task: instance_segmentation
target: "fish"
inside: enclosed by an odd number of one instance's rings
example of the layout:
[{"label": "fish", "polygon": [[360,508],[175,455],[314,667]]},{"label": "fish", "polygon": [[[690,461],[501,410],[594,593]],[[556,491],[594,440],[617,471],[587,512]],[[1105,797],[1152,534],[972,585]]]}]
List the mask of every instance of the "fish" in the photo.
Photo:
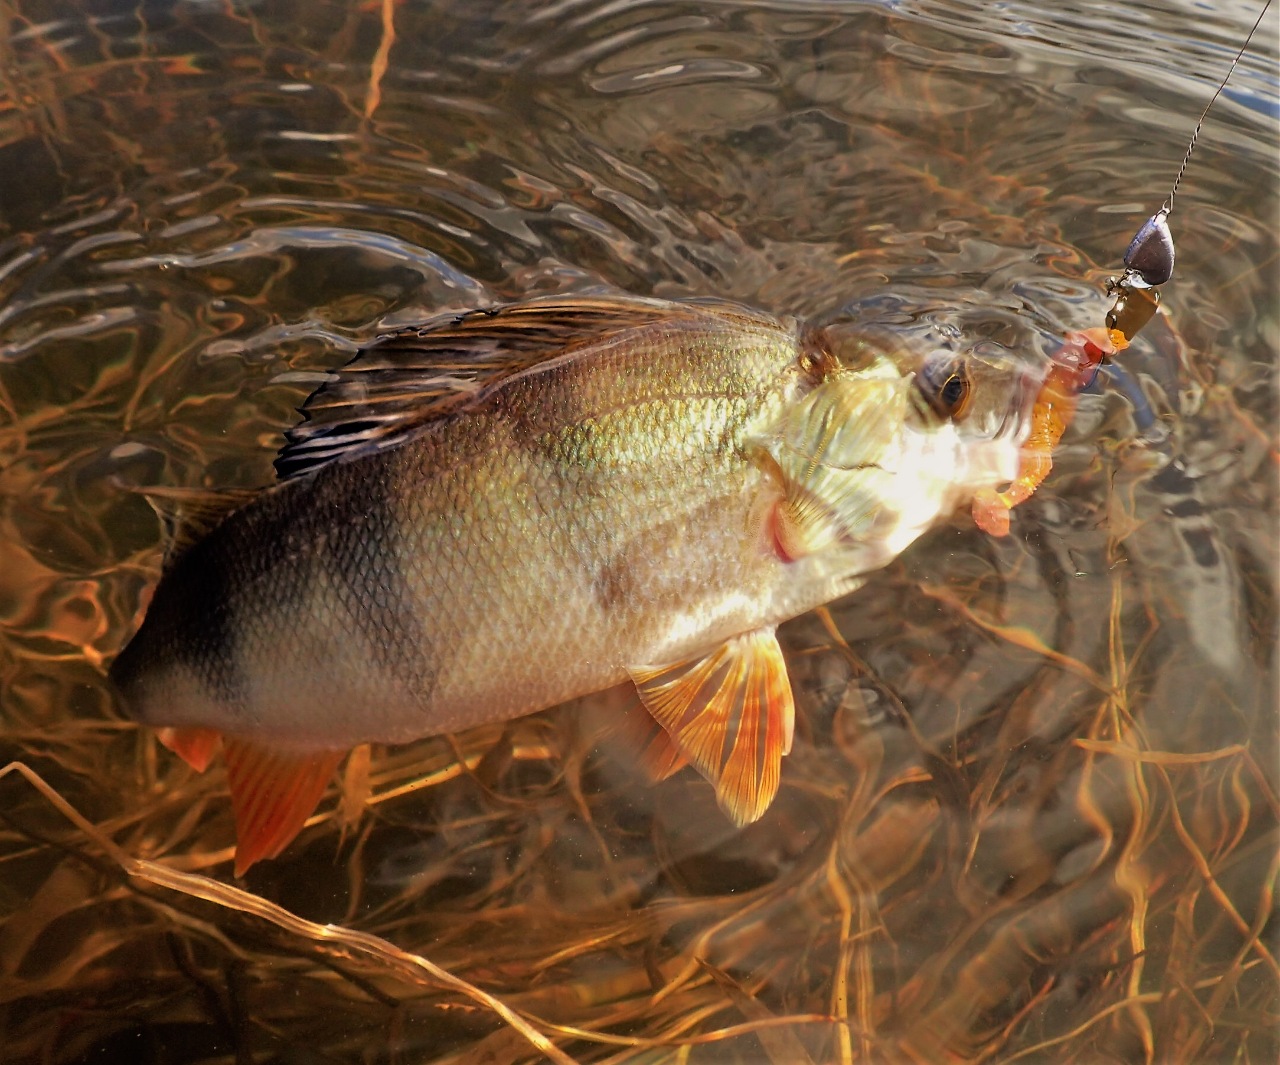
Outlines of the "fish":
[{"label": "fish", "polygon": [[689,763],[714,787],[720,808],[739,827],[762,817],[778,791],[782,760],[792,747],[795,702],[776,626],[851,592],[957,506],[1016,477],[1039,382],[1029,364],[1007,351],[901,336],[876,322],[807,323],[724,301],[581,295],[543,298],[439,317],[376,339],[311,393],[276,460],[278,483],[255,491],[150,490],[170,529],[171,546],[140,627],[111,664],[108,675],[126,711],[199,771],[223,753],[236,831],[235,875],[279,854],[299,832],[349,749],[368,742],[395,744],[517,717],[629,681],[657,727],[643,760],[659,779]]}]

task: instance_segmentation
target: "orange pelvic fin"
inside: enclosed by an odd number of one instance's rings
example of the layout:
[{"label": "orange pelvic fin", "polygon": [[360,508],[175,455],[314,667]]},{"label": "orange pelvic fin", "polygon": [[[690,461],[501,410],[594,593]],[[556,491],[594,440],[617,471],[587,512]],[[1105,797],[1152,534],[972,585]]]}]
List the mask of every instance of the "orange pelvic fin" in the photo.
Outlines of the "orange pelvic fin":
[{"label": "orange pelvic fin", "polygon": [[307,818],[314,809],[346,751],[299,751],[283,750],[240,738],[224,737],[224,748],[237,840],[234,875],[241,876],[259,859],[276,857],[298,834]]},{"label": "orange pelvic fin", "polygon": [[739,827],[756,820],[768,809],[779,787],[781,758],[790,750],[794,724],[794,702],[784,659],[772,627],[736,636],[707,655],[657,667],[639,667],[629,670],[647,710],[668,734],[678,754],[689,760],[716,788],[718,803]]},{"label": "orange pelvic fin", "polygon": [[198,772],[204,772],[220,744],[220,735],[215,730],[203,728],[182,728],[164,727],[156,730],[156,736],[160,743],[178,755],[189,765]]}]

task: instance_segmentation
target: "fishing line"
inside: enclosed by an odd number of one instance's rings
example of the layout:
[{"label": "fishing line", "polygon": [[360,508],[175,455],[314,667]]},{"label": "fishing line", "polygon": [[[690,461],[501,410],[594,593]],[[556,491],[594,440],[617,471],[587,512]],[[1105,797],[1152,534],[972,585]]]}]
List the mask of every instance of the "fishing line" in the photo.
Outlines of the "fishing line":
[{"label": "fishing line", "polygon": [[1226,86],[1237,65],[1247,50],[1272,1],[1266,0],[1245,40],[1197,121],[1169,193],[1158,211],[1144,223],[1132,240],[1124,256],[1125,275],[1110,286],[1125,285],[1135,288],[1153,288],[1162,284],[1172,276],[1174,261],[1174,245],[1166,220],[1172,211],[1174,200],[1208,113]]},{"label": "fishing line", "polygon": [[1175,197],[1209,112],[1223,91],[1270,7],[1271,0],[1265,1],[1252,27],[1197,121],[1168,195],[1157,212],[1144,222],[1131,241],[1123,257],[1124,273],[1108,280],[1106,291],[1117,298],[1106,317],[1106,327],[1118,350],[1127,344],[1153,316],[1159,303],[1158,287],[1170,279],[1173,273],[1175,257],[1173,238],[1167,220],[1172,211]]},{"label": "fishing line", "polygon": [[1170,192],[1160,209],[1167,215],[1172,212],[1174,198],[1195,146],[1203,124],[1210,110],[1227,84],[1238,63],[1245,53],[1264,16],[1269,8],[1271,0],[1266,0],[1243,44],[1232,61],[1225,75],[1197,121],[1184,156],[1176,175]]}]

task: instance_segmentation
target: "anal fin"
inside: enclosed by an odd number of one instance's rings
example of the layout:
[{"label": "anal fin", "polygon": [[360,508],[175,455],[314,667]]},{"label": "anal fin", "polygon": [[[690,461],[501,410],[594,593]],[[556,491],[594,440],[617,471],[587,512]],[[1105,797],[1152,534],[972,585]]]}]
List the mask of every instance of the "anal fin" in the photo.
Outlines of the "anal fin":
[{"label": "anal fin", "polygon": [[156,730],[156,736],[160,743],[178,755],[197,772],[204,772],[220,744],[220,734],[215,730],[203,728],[184,728],[164,727]]},{"label": "anal fin", "polygon": [[280,749],[240,738],[224,737],[224,751],[237,837],[234,875],[241,876],[258,860],[276,857],[296,836],[315,807],[346,751]]},{"label": "anal fin", "polygon": [[[768,809],[779,787],[781,758],[791,749],[794,724],[794,701],[785,663],[772,627],[738,635],[706,655],[656,667],[637,667],[630,670],[644,705],[669,736],[677,754],[686,758],[716,787],[717,801],[728,816],[739,826],[755,821]],[[653,760],[657,769],[666,769],[669,756],[655,750]]]}]

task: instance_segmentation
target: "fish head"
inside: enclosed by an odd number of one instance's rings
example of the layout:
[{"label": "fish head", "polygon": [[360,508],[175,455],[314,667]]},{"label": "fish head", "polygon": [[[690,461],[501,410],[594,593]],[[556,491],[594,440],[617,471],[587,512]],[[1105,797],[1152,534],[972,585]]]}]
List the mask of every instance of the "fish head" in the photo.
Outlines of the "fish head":
[{"label": "fish head", "polygon": [[827,551],[846,556],[840,568],[865,572],[888,562],[930,526],[981,491],[999,488],[1017,476],[1022,448],[1032,425],[1032,412],[1044,374],[1007,349],[986,340],[974,343],[869,325],[817,328],[804,337],[806,380],[777,423],[768,447],[773,469],[784,487],[785,517],[774,529],[780,553],[791,558]]},{"label": "fish head", "polygon": [[910,412],[904,423],[900,442],[904,458],[918,454],[938,476],[941,509],[946,509],[967,501],[977,492],[1009,481],[1017,475],[1023,447],[1032,428],[1034,407],[1044,378],[1044,368],[1030,366],[1010,351],[988,341],[956,348],[932,347],[920,352],[907,345],[897,349],[896,360],[912,399]]}]

